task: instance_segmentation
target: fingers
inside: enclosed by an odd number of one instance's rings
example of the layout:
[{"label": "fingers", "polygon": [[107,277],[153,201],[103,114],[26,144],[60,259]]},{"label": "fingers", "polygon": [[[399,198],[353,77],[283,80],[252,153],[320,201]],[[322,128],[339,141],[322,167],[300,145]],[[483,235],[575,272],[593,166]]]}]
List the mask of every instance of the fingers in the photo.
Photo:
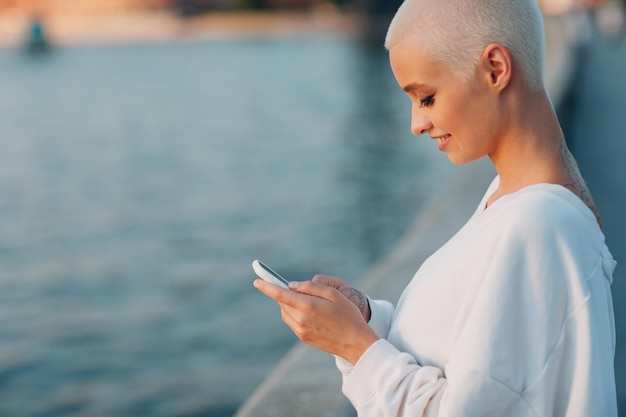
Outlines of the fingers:
[{"label": "fingers", "polygon": [[301,282],[292,281],[289,285],[289,289],[293,291],[311,296],[328,300],[335,300],[338,294],[337,290],[333,287],[322,284],[318,282],[309,281]]},{"label": "fingers", "polygon": [[344,280],[338,277],[318,274],[314,277],[312,281],[319,284],[339,289],[347,283]]},{"label": "fingers", "polygon": [[257,288],[260,292],[278,302],[284,302],[285,299],[289,298],[289,294],[291,291],[278,286],[267,282],[261,279],[256,279],[253,283],[254,287]]},{"label": "fingers", "polygon": [[336,299],[336,295],[337,291],[333,288],[314,283],[310,281],[304,282],[298,282],[292,281],[289,285],[289,289],[285,289],[257,278],[253,284],[260,292],[282,305],[298,308],[302,308],[310,302],[309,296],[313,296],[317,298],[332,300]]},{"label": "fingers", "polygon": [[301,341],[329,353],[343,357],[354,364],[362,354],[378,337],[364,320],[358,308],[335,288],[311,281],[290,283],[289,289],[285,289],[258,279],[253,284],[259,291],[276,301],[280,306],[282,319],[285,323]]}]

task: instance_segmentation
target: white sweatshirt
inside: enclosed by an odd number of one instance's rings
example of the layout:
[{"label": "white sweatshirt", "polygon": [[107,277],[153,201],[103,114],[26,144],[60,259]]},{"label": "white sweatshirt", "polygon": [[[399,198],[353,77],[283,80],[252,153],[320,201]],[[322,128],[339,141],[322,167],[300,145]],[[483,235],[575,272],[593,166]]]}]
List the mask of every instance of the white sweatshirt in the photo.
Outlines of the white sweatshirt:
[{"label": "white sweatshirt", "polygon": [[366,351],[354,367],[339,358],[337,364],[343,375],[343,391],[362,417],[384,416],[509,417],[616,417],[617,413],[613,363],[615,344],[614,318],[610,288],[615,262],[604,242],[604,237],[591,211],[578,197],[562,186],[550,184],[533,185],[501,198],[484,210],[486,200],[498,185],[496,177],[475,213],[461,230],[422,265],[402,295],[395,310],[389,302],[371,300],[372,317],[369,323],[381,338]]}]

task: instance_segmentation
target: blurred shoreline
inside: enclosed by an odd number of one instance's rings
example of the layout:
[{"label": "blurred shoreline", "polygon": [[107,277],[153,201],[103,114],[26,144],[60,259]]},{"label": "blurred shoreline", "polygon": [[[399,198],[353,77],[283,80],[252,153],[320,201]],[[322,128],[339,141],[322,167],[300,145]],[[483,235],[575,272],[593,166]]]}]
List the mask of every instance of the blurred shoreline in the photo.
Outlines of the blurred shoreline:
[{"label": "blurred shoreline", "polygon": [[[325,5],[306,10],[261,12],[239,11],[223,11],[207,13],[193,17],[181,17],[168,11],[146,11],[127,13],[114,13],[91,15],[83,15],[51,16],[42,21],[47,38],[51,45],[56,46],[145,43],[157,43],[177,41],[191,41],[229,39],[268,38],[291,36],[323,35],[338,36],[355,36],[362,32],[363,18],[360,13],[341,11],[331,6]],[[0,47],[13,47],[23,45],[27,38],[29,27],[32,21],[26,14],[16,12],[0,14]]]}]

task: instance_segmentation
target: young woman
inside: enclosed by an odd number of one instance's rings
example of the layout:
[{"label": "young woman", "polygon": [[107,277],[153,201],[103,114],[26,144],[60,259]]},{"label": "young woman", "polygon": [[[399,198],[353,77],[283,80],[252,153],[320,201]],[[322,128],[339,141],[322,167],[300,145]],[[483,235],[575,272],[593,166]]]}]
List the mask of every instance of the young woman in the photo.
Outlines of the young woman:
[{"label": "young woman", "polygon": [[369,299],[338,277],[317,276],[310,282],[292,283],[287,291],[257,279],[254,286],[280,304],[283,319],[303,342],[335,355],[343,378],[343,391],[361,416],[388,416],[617,417],[613,362],[615,342],[614,323],[610,286],[615,262],[604,242],[599,215],[567,146],[544,85],[544,45],[542,19],[535,0],[406,0],[392,21],[385,41],[395,78],[412,102],[411,130],[417,135],[429,135],[454,164],[463,164],[488,156],[498,173],[476,211],[460,231],[420,267],[395,308],[388,302]]}]

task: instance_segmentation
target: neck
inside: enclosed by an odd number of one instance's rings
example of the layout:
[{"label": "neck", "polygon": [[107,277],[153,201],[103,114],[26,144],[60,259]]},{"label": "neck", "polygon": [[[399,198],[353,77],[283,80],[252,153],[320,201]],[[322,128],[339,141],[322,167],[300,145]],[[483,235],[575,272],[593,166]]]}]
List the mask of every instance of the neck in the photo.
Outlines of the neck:
[{"label": "neck", "polygon": [[601,229],[602,225],[597,209],[580,173],[576,161],[568,149],[554,109],[545,91],[530,95],[527,100],[519,100],[521,104],[508,114],[522,115],[516,120],[512,120],[507,131],[502,133],[497,146],[489,156],[500,177],[499,187],[489,199],[487,205],[491,204],[502,196],[516,191],[527,186],[540,183],[548,183],[561,185],[576,194],[593,212]]},{"label": "neck", "polygon": [[536,93],[530,93],[525,97],[514,102],[512,110],[509,114],[518,115],[516,119],[511,120],[506,131],[502,133],[497,146],[489,156],[500,177],[499,195],[507,194],[528,185],[543,182],[561,182],[566,174],[571,163],[570,158],[557,117],[551,102],[544,90]]}]

